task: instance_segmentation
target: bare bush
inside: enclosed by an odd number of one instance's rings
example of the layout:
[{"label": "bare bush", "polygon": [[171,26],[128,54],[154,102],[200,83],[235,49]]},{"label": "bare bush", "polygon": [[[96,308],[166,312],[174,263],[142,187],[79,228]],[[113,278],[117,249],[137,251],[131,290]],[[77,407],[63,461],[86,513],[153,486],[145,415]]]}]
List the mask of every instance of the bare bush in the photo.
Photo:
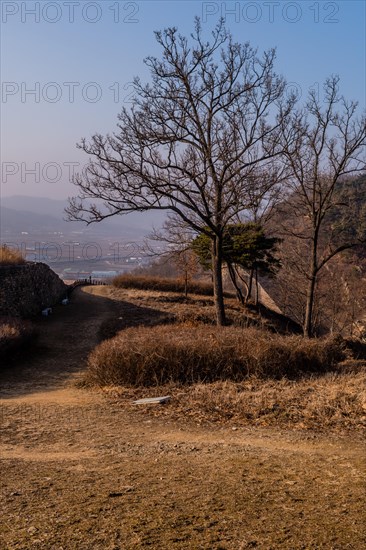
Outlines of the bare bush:
[{"label": "bare bush", "polygon": [[145,327],[133,328],[122,331],[115,337],[100,344],[89,356],[88,381],[98,385],[157,386],[171,382],[190,384],[220,380],[240,381],[250,376],[279,379],[283,377],[296,378],[312,373],[322,373],[333,370],[344,355],[342,344],[335,340],[315,340],[309,341],[296,336],[285,337],[258,330],[233,327],[220,328],[204,326],[187,326],[178,324],[169,326]]},{"label": "bare bush", "polygon": [[11,249],[7,246],[3,244],[0,248],[0,266],[2,266],[24,264],[25,262],[23,255],[18,252]]}]

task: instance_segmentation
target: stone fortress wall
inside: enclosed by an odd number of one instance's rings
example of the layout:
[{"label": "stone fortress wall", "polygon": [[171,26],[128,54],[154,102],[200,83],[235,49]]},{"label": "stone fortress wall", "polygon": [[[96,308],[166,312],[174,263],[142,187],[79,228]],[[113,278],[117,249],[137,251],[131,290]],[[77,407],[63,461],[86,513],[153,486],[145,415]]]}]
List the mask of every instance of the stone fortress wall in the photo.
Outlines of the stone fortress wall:
[{"label": "stone fortress wall", "polygon": [[42,263],[30,263],[8,266],[0,266],[0,316],[30,317],[39,314],[43,309],[54,306],[67,296],[67,286],[50,267]]}]

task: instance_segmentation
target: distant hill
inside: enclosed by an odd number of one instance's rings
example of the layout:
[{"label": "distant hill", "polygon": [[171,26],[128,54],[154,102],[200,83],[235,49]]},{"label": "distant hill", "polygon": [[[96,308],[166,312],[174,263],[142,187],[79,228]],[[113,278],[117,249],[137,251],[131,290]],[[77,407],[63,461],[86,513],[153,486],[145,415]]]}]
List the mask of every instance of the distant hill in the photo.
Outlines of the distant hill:
[{"label": "distant hill", "polygon": [[27,210],[17,210],[1,206],[0,209],[0,224],[2,237],[8,233],[13,233],[18,234],[22,232],[33,233],[35,232],[40,233],[61,232],[67,234],[74,231],[81,232],[84,234],[106,236],[110,235],[115,236],[120,235],[127,238],[140,237],[144,235],[143,231],[138,228],[129,227],[126,225],[122,225],[107,223],[96,224],[89,226],[80,222],[68,222],[59,217],[43,213],[38,213]]},{"label": "distant hill", "polygon": [[42,197],[32,197],[20,195],[18,196],[1,197],[1,206],[10,209],[18,211],[23,211],[35,214],[45,215],[45,214],[61,219],[65,216],[63,211],[67,201],[53,199]]},{"label": "distant hill", "polygon": [[162,213],[156,212],[133,213],[123,216],[117,216],[89,226],[81,222],[65,222],[66,215],[64,209],[67,205],[67,201],[53,199],[41,197],[17,196],[1,197],[1,223],[2,233],[6,230],[14,232],[42,230],[49,231],[58,231],[69,232],[74,230],[103,235],[122,235],[128,237],[144,237],[151,231],[153,226],[160,227],[164,218]]},{"label": "distant hill", "polygon": [[[64,222],[60,219],[52,215],[36,213],[24,210],[15,210],[1,206],[0,210],[2,234],[6,231],[15,232],[19,232],[24,231],[28,232],[39,231],[51,231],[49,230],[58,231],[62,231],[66,227],[66,222]],[[72,230],[70,225],[67,230]]]}]

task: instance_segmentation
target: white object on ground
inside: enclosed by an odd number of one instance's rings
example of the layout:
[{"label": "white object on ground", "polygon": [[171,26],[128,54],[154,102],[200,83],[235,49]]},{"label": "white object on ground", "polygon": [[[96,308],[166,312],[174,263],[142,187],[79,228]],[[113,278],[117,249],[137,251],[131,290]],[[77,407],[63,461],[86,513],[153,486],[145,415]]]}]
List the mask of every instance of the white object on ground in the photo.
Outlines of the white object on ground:
[{"label": "white object on ground", "polygon": [[166,403],[172,398],[169,396],[162,396],[164,397],[146,398],[140,399],[133,402],[135,404],[151,404],[155,403],[162,404]]}]

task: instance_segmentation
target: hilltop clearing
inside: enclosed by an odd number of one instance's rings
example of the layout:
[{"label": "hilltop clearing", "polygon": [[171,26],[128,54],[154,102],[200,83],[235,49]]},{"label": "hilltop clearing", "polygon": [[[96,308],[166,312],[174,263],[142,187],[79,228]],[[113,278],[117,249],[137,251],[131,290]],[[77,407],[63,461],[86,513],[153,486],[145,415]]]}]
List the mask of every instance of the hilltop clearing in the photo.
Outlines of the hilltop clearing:
[{"label": "hilltop clearing", "polygon": [[[53,316],[38,320],[41,331],[38,355],[26,358],[2,371],[0,401],[2,436],[1,549],[134,549],[138,548],[273,549],[361,549],[366,545],[365,520],[365,483],[362,475],[365,464],[365,447],[360,431],[327,434],[311,431],[207,421],[208,417],[174,414],[174,396],[167,408],[138,408],[131,404],[132,397],[144,397],[143,390],[127,390],[122,400],[117,390],[102,391],[78,387],[83,378],[88,354],[99,341],[100,328],[105,331],[113,317],[119,316],[121,301],[108,295],[102,287],[76,289],[69,307],[57,307]],[[133,303],[126,292],[124,306],[126,324],[136,322],[136,312],[146,321],[147,311]]]}]

